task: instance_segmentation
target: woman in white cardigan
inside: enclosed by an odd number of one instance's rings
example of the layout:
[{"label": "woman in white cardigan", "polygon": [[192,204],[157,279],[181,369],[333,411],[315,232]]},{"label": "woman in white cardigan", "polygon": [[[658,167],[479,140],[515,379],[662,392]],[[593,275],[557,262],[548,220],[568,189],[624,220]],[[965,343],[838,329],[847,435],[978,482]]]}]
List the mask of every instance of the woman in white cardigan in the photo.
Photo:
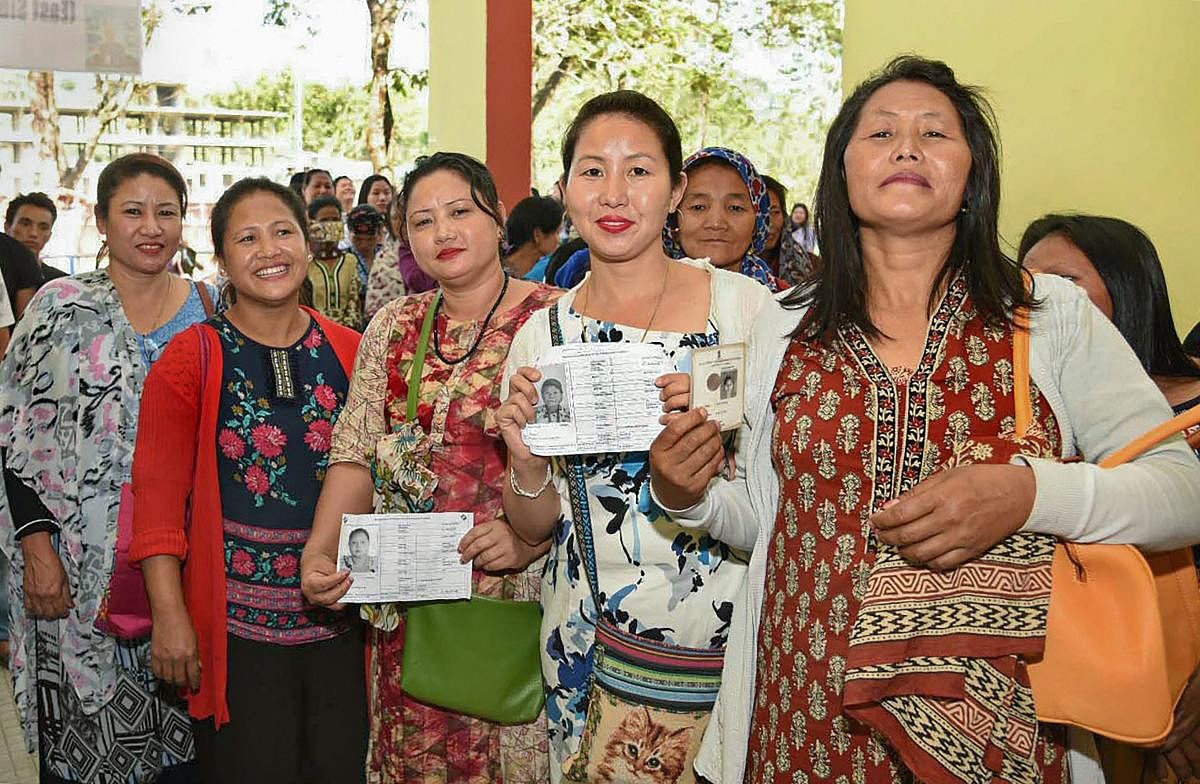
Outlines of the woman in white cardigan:
[{"label": "woman in white cardigan", "polygon": [[[714,784],[846,779],[867,782],[975,780],[982,770],[1002,782],[1093,780],[1098,770],[1073,757],[1069,774],[1064,733],[1037,724],[1021,656],[1037,653],[1043,637],[1054,538],[1083,542],[1125,542],[1155,551],[1200,541],[1200,465],[1182,441],[1163,444],[1121,468],[1102,470],[1091,463],[1063,464],[1059,458],[1081,455],[1094,463],[1170,416],[1170,410],[1119,335],[1073,284],[1041,276],[1027,295],[1018,267],[1000,253],[996,230],[999,189],[996,146],[986,103],[943,64],[910,57],[896,60],[850,95],[830,130],[815,210],[826,261],[820,280],[760,313],[752,339],[747,389],[746,458],[736,483],[715,483],[675,520],[693,520],[716,538],[752,549],[744,601],[736,604],[717,707],[695,767]],[[1030,303],[1033,428],[1023,438],[1014,433],[1012,309]]]},{"label": "woman in white cardigan", "polygon": [[[668,214],[678,206],[686,181],[678,132],[669,116],[648,97],[621,90],[589,100],[568,130],[563,147],[566,210],[591,251],[591,273],[554,306],[531,317],[513,339],[497,422],[508,444],[510,473],[503,498],[507,519],[517,534],[533,542],[553,537],[543,584],[542,663],[546,683],[553,780],[557,781],[565,763],[576,781],[611,777],[624,782],[622,771],[639,771],[664,781],[690,781],[692,764],[720,677],[720,658],[734,605],[740,595],[748,554],[699,530],[684,528],[669,513],[679,493],[697,494],[727,463],[717,424],[705,421],[704,411],[679,412],[687,403],[692,349],[747,340],[757,311],[770,302],[770,290],[750,277],[713,268],[706,260],[671,259],[664,250],[663,230]],[[672,371],[659,378],[666,430],[650,449],[581,456],[580,511],[573,507],[568,482],[576,469],[566,461],[533,455],[521,438],[521,428],[535,419],[539,360],[551,345],[552,322],[560,326],[562,343],[651,343],[661,346]],[[688,689],[682,698],[695,708],[684,723],[640,700],[601,707],[600,688],[593,680],[598,622],[639,644],[666,645],[692,661],[711,664],[707,689]],[[620,744],[607,734],[615,726],[635,740]],[[650,497],[652,474],[658,498]]]}]

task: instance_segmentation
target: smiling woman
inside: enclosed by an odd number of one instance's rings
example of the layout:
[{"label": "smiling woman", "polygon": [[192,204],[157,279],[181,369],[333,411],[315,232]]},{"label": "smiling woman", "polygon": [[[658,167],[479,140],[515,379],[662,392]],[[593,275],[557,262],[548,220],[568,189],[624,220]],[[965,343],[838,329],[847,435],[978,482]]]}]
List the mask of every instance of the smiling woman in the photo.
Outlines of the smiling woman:
[{"label": "smiling woman", "polygon": [[[690,508],[726,464],[726,453],[716,425],[702,408],[687,412],[692,349],[746,339],[755,314],[771,298],[768,289],[751,279],[698,260],[669,258],[662,237],[668,216],[679,204],[686,186],[678,130],[669,115],[650,98],[629,90],[596,96],[583,105],[564,137],[563,152],[565,208],[591,252],[591,273],[551,308],[536,315],[518,332],[510,352],[506,380],[509,395],[495,417],[509,449],[509,481],[505,483],[505,509],[514,528],[529,541],[553,541],[543,596],[542,670],[546,681],[554,782],[570,767],[572,780],[597,780],[599,765],[636,765],[605,754],[605,742],[585,739],[603,720],[592,713],[602,701],[593,681],[598,621],[647,641],[666,643],[694,664],[720,662],[728,617],[738,599],[746,556],[739,541],[723,541],[704,519],[682,524],[671,510]],[[533,365],[551,344],[555,324],[563,343],[653,343],[662,347],[671,371],[658,379],[662,410],[671,421],[650,450],[590,455],[571,466],[530,453],[520,432],[559,403],[557,390]],[[691,761],[716,688],[688,695],[698,703],[683,729],[673,723],[660,777],[649,757],[657,781],[691,781]],[[580,568],[581,530],[593,537],[585,568]],[[643,733],[663,732],[658,712]],[[636,726],[642,712],[634,710],[630,726]],[[569,490],[568,477],[582,478]]]},{"label": "smiling woman", "polygon": [[[171,163],[150,154],[120,157],[105,167],[98,180],[96,220],[106,238],[107,268],[49,282],[31,300],[0,370],[0,446],[5,452],[5,492],[0,503],[0,540],[13,564],[14,588],[24,611],[13,615],[11,665],[28,741],[39,744],[42,773],[55,780],[88,783],[111,777],[101,760],[122,765],[121,778],[171,780],[193,757],[192,737],[180,702],[157,685],[144,635],[144,609],[127,628],[106,611],[139,590],[119,592],[132,570],[118,549],[119,536],[128,533],[133,446],[127,435],[139,429],[145,375],[176,335],[204,317],[213,293],[168,274],[166,265],[178,250],[187,201],[184,180]],[[150,731],[139,717],[156,716]],[[147,742],[161,753],[143,755]],[[115,571],[122,579],[109,588]]]},{"label": "smiling woman", "polygon": [[327,466],[332,430],[344,403],[359,335],[298,304],[309,261],[304,206],[292,190],[262,178],[238,181],[219,199],[212,213],[213,247],[233,294],[228,310],[175,340],[147,379],[133,467],[134,534],[130,557],[141,563],[153,612],[152,665],[158,678],[187,690],[199,764],[205,781],[301,781],[301,761],[325,781],[360,781],[366,743],[362,628],[348,616],[306,606],[300,591],[299,562]]},{"label": "smiling woman", "polygon": [[[420,160],[405,179],[399,199],[405,209],[403,226],[417,263],[441,285],[438,290],[392,300],[377,312],[364,334],[345,413],[334,431],[330,468],[303,561],[304,594],[314,605],[337,608],[353,577],[335,564],[342,513],[473,512],[475,525],[458,544],[462,561],[473,563],[472,588],[474,595],[508,599],[536,599],[540,591],[540,568],[526,568],[547,550],[545,543],[530,545],[515,535],[504,516],[499,488],[504,485],[505,448],[493,424],[500,376],[514,334],[532,312],[557,299],[557,290],[508,277],[501,266],[499,248],[504,216],[490,171],[476,159],[457,153],[438,153]],[[441,780],[449,769],[464,784],[539,784],[548,778],[545,724],[541,721],[507,727],[414,700],[400,688],[405,632],[399,605],[364,605],[363,615],[370,620],[371,756],[367,764],[373,778],[402,783]]]}]

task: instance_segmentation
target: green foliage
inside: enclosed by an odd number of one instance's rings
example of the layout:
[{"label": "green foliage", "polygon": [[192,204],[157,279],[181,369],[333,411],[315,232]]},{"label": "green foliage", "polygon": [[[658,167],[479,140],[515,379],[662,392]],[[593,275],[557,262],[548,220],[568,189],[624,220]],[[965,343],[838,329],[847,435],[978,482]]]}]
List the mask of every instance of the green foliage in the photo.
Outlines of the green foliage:
[{"label": "green foliage", "polygon": [[[303,97],[304,113],[303,146],[308,150],[359,158],[366,158],[364,138],[367,108],[370,96],[365,89],[347,86],[330,87],[320,84],[305,84]],[[261,75],[255,83],[208,97],[214,105],[227,108],[280,112],[291,115],[293,108],[293,73],[289,70],[275,75]]]},{"label": "green foliage", "polygon": [[815,185],[825,130],[839,102],[842,0],[534,0],[534,184],[545,190],[561,172],[559,149],[562,134],[580,104],[597,93],[620,88],[638,89],[657,99],[679,124],[686,155],[705,145],[725,145],[745,153],[763,171],[788,184],[796,201],[810,201]]},{"label": "green foliage", "polygon": [[[357,87],[349,85],[331,87],[316,83],[309,83],[304,86],[304,116],[303,145],[306,150],[366,160],[365,133],[370,93],[366,86]],[[392,98],[396,113],[393,141],[397,161],[410,160],[423,151],[425,142],[423,85],[427,77],[395,71],[396,80],[405,87],[405,93],[394,89]],[[218,107],[279,112],[290,115],[293,110],[293,79],[291,70],[274,75],[262,75],[253,84],[238,87],[228,92],[210,95],[206,100]]]}]

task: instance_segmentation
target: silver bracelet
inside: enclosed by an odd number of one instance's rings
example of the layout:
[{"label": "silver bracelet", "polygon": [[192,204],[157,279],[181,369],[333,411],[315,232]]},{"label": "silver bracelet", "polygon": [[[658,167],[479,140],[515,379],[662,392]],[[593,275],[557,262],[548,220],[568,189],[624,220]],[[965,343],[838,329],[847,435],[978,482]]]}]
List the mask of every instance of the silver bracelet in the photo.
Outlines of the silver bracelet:
[{"label": "silver bracelet", "polygon": [[546,467],[546,473],[544,481],[538,489],[534,492],[530,492],[524,489],[519,486],[515,476],[515,472],[511,464],[509,471],[510,485],[514,493],[521,497],[535,499],[541,496],[550,484],[552,478],[552,474],[550,462],[548,461]]}]

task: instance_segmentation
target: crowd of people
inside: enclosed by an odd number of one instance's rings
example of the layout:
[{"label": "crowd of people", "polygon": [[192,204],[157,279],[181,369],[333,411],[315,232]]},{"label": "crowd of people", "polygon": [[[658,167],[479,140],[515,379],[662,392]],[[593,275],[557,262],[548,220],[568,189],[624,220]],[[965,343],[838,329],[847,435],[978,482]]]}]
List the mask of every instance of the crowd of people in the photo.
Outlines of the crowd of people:
[{"label": "crowd of people", "polygon": [[[445,151],[417,159],[397,187],[380,173],[359,183],[315,167],[282,184],[255,177],[231,185],[212,210],[210,228],[220,281],[195,283],[172,272],[187,206],[186,183],[170,162],[145,152],[114,159],[99,178],[94,216],[105,241],[98,270],[65,277],[38,261],[57,214],[44,193],[12,199],[0,239],[0,458],[0,547],[10,568],[7,652],[23,729],[43,782],[413,782],[536,784],[565,781],[742,784],[798,782],[1110,782],[1200,779],[1200,673],[1183,692],[1167,739],[1117,759],[1112,742],[1073,726],[1040,722],[1026,665],[1044,646],[1055,543],[1128,543],[1150,553],[1200,545],[1200,459],[1181,431],[1114,469],[1096,463],[1179,413],[1200,406],[1200,332],[1178,339],[1159,256],[1147,235],[1121,218],[1062,213],[1034,221],[1011,259],[999,244],[1000,146],[988,102],[942,63],[906,55],[889,63],[850,93],[830,126],[812,211],[739,151],[714,145],[685,156],[677,124],[651,97],[624,89],[587,100],[562,136],[562,176],[552,194],[503,205],[488,167],[468,155]],[[343,528],[343,515],[472,513],[474,522],[454,554],[470,571],[471,606],[498,625],[512,603],[540,605],[540,627],[504,622],[472,657],[490,672],[522,645],[541,659],[533,712],[516,710],[516,684],[476,681],[474,668],[442,672],[447,699],[412,696],[405,673],[449,664],[406,659],[410,620],[430,605],[345,602],[355,580],[386,568],[367,527]],[[540,363],[557,350],[643,353],[657,346],[665,363],[646,402],[662,426],[648,448],[548,456],[529,446],[527,427],[576,427],[564,380]],[[745,368],[712,377],[721,401],[745,395],[739,426],[724,431],[690,385],[696,352],[742,345]]]}]

